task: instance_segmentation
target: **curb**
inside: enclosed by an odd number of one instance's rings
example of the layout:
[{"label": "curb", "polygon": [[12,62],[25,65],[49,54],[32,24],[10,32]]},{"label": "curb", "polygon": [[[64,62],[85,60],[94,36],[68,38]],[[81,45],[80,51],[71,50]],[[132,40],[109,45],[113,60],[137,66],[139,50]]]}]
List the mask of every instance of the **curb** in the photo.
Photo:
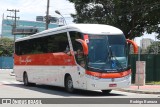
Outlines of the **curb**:
[{"label": "curb", "polygon": [[117,89],[117,91],[120,91],[133,93],[146,94],[160,94],[160,90],[159,92],[155,91],[151,91],[143,90],[137,90],[125,89]]}]

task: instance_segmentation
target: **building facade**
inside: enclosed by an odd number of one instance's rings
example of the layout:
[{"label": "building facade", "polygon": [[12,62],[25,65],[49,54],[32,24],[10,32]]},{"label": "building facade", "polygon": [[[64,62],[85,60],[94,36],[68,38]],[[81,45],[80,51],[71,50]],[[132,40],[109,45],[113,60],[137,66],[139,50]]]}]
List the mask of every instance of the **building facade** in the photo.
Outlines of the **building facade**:
[{"label": "building facade", "polygon": [[[45,26],[46,26],[45,22],[41,21],[29,21],[21,20],[17,20],[17,24],[16,22],[17,27],[15,28],[24,29],[22,28],[27,29],[27,28],[30,29],[28,28],[33,29],[31,28],[37,29],[38,32],[40,32],[44,30],[45,30]],[[3,18],[2,22],[1,37],[5,37],[9,38],[14,39],[14,34],[13,36],[12,29],[14,24],[14,20],[4,19]],[[51,29],[49,28],[54,28],[60,26],[56,23],[50,23],[48,28]],[[19,38],[26,36],[28,35],[17,34],[19,35],[16,35],[16,39]]]},{"label": "building facade", "polygon": [[140,42],[142,49],[147,49],[147,47],[151,45],[154,41],[154,40],[147,38],[143,38]]}]

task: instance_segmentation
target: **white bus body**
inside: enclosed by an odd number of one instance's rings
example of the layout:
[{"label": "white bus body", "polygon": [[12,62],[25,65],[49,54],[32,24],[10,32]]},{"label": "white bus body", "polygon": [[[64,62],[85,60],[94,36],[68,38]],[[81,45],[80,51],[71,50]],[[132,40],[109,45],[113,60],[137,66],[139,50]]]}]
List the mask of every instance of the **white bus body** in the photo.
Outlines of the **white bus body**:
[{"label": "white bus body", "polygon": [[[128,61],[127,46],[126,48],[127,42],[122,31],[117,28],[108,25],[92,24],[75,24],[71,25],[68,25],[48,30],[29,36],[16,40],[15,44],[14,65],[14,71],[16,76],[16,80],[24,82],[25,85],[30,85],[31,83],[42,84],[64,87],[71,93],[74,89],[93,90],[102,90],[102,92],[107,93],[113,89],[129,87],[131,84],[131,69],[128,68]],[[86,51],[83,47],[87,44]]]}]

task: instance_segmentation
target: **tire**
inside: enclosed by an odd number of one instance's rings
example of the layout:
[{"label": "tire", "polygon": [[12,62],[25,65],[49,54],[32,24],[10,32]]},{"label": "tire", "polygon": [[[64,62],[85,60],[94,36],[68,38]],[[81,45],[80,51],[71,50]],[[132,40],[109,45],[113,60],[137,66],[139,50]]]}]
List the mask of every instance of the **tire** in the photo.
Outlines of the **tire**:
[{"label": "tire", "polygon": [[71,76],[67,76],[65,80],[65,88],[67,92],[72,93],[73,93],[75,89],[74,90],[73,83]]},{"label": "tire", "polygon": [[104,95],[108,95],[112,90],[102,90],[102,92]]},{"label": "tire", "polygon": [[27,73],[24,73],[23,77],[23,81],[25,86],[35,86],[36,84],[35,83],[31,83],[28,81],[28,77]]}]

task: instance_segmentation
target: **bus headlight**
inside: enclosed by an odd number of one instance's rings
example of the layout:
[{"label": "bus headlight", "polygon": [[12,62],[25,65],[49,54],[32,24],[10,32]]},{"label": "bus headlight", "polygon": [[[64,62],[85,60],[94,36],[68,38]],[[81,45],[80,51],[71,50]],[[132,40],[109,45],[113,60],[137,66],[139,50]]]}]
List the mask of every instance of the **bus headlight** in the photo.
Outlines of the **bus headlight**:
[{"label": "bus headlight", "polygon": [[128,75],[124,77],[126,81],[128,79],[129,79],[131,75]]},{"label": "bus headlight", "polygon": [[100,78],[95,76],[87,75],[86,76],[86,77],[94,80],[99,80]]}]

